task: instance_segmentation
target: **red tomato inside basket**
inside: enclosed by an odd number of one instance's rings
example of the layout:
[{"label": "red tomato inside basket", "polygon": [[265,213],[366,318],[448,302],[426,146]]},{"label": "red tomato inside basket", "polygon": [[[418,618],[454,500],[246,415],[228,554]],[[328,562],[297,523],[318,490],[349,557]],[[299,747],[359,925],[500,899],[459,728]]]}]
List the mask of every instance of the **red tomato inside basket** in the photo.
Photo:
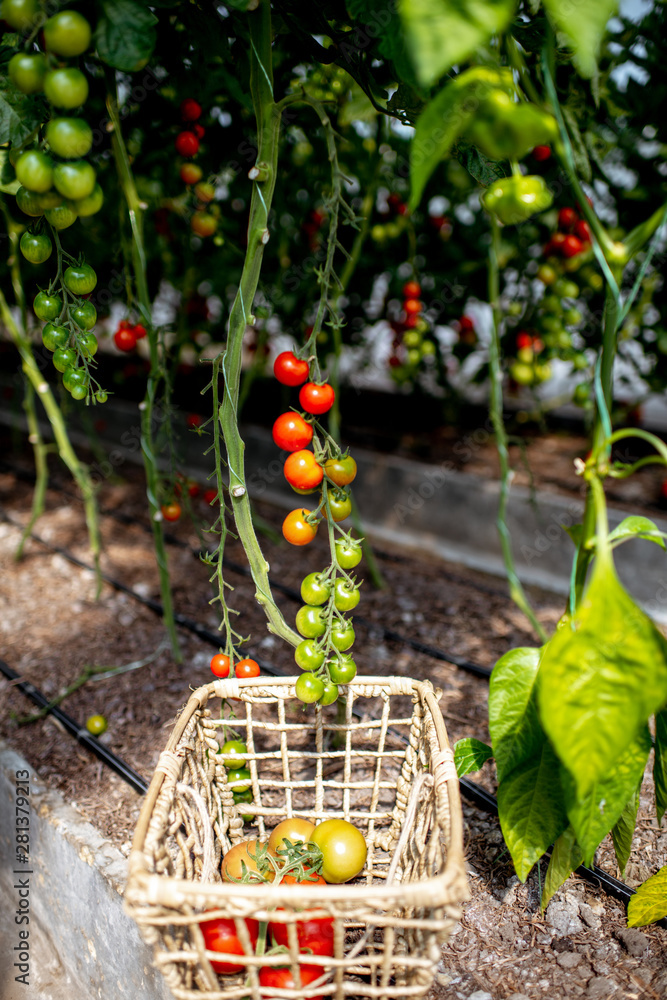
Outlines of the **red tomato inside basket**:
[{"label": "red tomato inside basket", "polygon": [[[215,918],[200,922],[200,926],[204,939],[206,950],[231,954],[246,955],[243,946],[239,939],[235,921],[231,919],[221,918]],[[211,965],[215,972],[222,974],[235,974],[245,970],[245,965],[215,960],[211,960]],[[250,919],[245,920],[253,951],[257,943],[259,925],[257,921]]]}]

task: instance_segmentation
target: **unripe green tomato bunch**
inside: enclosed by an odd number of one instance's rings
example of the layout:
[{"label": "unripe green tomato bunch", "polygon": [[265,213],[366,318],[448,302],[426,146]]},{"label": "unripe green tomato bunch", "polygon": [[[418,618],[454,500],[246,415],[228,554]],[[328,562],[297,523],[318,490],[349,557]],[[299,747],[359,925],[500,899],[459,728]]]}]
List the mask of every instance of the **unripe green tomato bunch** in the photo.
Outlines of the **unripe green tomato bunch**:
[{"label": "unripe green tomato bunch", "polygon": [[[357,475],[356,461],[348,454],[342,454],[336,443],[318,424],[316,417],[328,412],[335,399],[334,389],[327,383],[310,382],[310,363],[289,350],[278,355],[274,364],[274,374],[282,384],[293,387],[300,386],[299,401],[303,412],[290,410],[278,417],[273,426],[273,438],[277,446],[289,453],[284,466],[285,477],[296,493],[305,494],[321,491],[316,510],[297,508],[289,513],[283,523],[283,535],[292,545],[306,545],[312,541],[322,520],[328,525],[332,561],[326,570],[308,575],[302,582],[301,594],[304,604],[296,614],[296,627],[303,639],[295,648],[295,661],[303,672],[296,681],[296,697],[304,703],[334,704],[338,696],[338,685],[349,683],[358,671],[349,651],[355,637],[351,621],[347,616],[359,602],[360,592],[356,579],[347,572],[358,565],[362,556],[360,544],[338,525],[351,514],[351,500],[347,488]],[[306,448],[312,441],[314,451]]]},{"label": "unripe green tomato bunch", "polygon": [[[64,9],[43,22],[44,52],[25,50],[17,51],[8,62],[8,76],[16,88],[25,95],[43,92],[52,109],[52,117],[43,125],[41,139],[38,144],[12,151],[11,158],[20,186],[16,195],[17,205],[24,214],[34,219],[45,219],[54,230],[68,229],[79,217],[91,216],[101,209],[104,198],[93,165],[85,158],[92,148],[93,134],[89,124],[77,113],[88,97],[88,81],[83,72],[70,62],[83,54],[89,47],[92,35],[90,23],[78,11]],[[31,31],[41,23],[42,15],[37,0],[2,0],[0,15],[19,31]],[[21,252],[31,263],[43,263],[52,253],[52,242],[41,221],[34,224],[21,238]]]}]

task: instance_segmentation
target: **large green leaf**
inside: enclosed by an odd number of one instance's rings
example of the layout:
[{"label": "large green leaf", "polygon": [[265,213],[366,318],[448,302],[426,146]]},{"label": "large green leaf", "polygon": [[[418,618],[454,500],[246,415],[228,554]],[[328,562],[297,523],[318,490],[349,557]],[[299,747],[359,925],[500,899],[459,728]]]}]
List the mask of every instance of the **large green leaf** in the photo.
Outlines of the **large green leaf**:
[{"label": "large green leaf", "polygon": [[588,588],[573,618],[565,621],[544,648],[537,683],[540,720],[560,759],[574,778],[579,798],[593,789],[641,732],[649,717],[667,701],[667,643],[654,625],[622,588],[609,557],[598,556]]},{"label": "large green leaf", "polygon": [[600,45],[608,21],[616,13],[620,0],[577,0],[576,4],[568,0],[543,0],[545,10],[555,27],[563,32],[573,50],[577,67],[583,76],[590,77],[595,73]]},{"label": "large green leaf", "polygon": [[455,65],[464,62],[486,44],[493,35],[504,30],[509,25],[514,13],[516,0],[429,0],[399,0],[399,10],[406,33],[408,46],[415,69],[418,82],[424,86],[430,87]]},{"label": "large green leaf", "polygon": [[656,725],[655,740],[655,750],[653,774],[655,788],[656,810],[658,823],[660,823],[667,808],[667,705],[662,710],[656,713],[655,720]]},{"label": "large green leaf", "polygon": [[630,900],[628,906],[628,927],[647,925],[667,916],[667,866],[663,866],[659,871],[640,886]]},{"label": "large green leaf", "polygon": [[151,57],[156,41],[156,30],[157,18],[151,11],[134,0],[102,0],[104,15],[98,22],[95,33],[96,46],[100,58],[110,66],[125,72],[131,72],[143,68]]},{"label": "large green leaf", "polygon": [[491,675],[489,691],[489,728],[499,781],[533,755],[540,752],[545,736],[538,717],[535,695],[535,688],[541,652],[540,648],[524,647],[512,650],[504,655],[496,664]]},{"label": "large green leaf", "polygon": [[632,848],[632,844],[640,798],[641,780],[632,797],[626,805],[611,832],[615,853],[621,876],[623,876]]},{"label": "large green leaf", "polygon": [[542,910],[546,909],[547,905],[554,894],[566,880],[569,876],[583,862],[583,853],[577,842],[572,826],[568,826],[564,832],[560,835],[554,844],[544,883],[541,905]]},{"label": "large green leaf", "polygon": [[522,882],[526,879],[532,867],[568,825],[562,788],[559,779],[558,761],[546,738],[540,750],[515,769],[500,782],[497,795],[499,818],[505,842],[512,857],[517,875]]},{"label": "large green leaf", "polygon": [[449,154],[455,141],[465,132],[485,97],[496,88],[508,89],[512,79],[505,73],[486,67],[475,67],[460,74],[448,83],[426,106],[417,120],[410,150],[411,196],[410,205],[413,210],[418,206],[425,186],[438,163]]},{"label": "large green leaf", "polygon": [[10,142],[13,146],[19,146],[38,128],[48,115],[45,108],[43,98],[23,94],[5,80],[0,87],[0,146]]},{"label": "large green leaf", "polygon": [[578,796],[574,779],[564,768],[560,775],[565,794],[566,810],[577,840],[583,852],[585,863],[590,864],[596,849],[622,815],[626,806],[635,793],[641,781],[651,747],[651,738],[647,726],[602,777],[583,796]]},{"label": "large green leaf", "polygon": [[[361,34],[354,32],[352,37],[358,51],[369,44],[369,39],[378,39],[378,52],[393,63],[400,79],[409,83],[415,83],[415,74],[407,49],[405,34],[398,14],[396,0],[347,0],[346,8],[351,17],[361,23]],[[345,41],[341,46],[344,55]]]},{"label": "large green leaf", "polygon": [[463,738],[454,744],[454,758],[458,776],[462,777],[466,774],[480,770],[484,763],[493,756],[493,751],[488,745],[474,738]]}]

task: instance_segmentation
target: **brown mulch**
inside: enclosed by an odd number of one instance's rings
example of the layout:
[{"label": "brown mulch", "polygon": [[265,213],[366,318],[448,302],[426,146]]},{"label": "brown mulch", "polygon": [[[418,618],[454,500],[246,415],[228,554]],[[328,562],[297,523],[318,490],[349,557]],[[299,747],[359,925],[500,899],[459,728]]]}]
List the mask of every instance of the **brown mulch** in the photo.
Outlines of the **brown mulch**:
[{"label": "brown mulch", "polygon": [[[20,562],[12,558],[30,508],[31,487],[11,472],[0,473],[0,510],[13,523],[0,519],[0,625],[2,657],[12,668],[52,698],[88,665],[114,668],[154,656],[149,664],[106,679],[92,680],[66,700],[62,708],[80,722],[101,711],[110,721],[105,743],[148,779],[189,690],[209,681],[212,647],[186,630],[179,630],[184,662],[177,665],[165,647],[163,623],[151,610],[105,583],[97,601],[93,574],[31,539]],[[643,998],[667,997],[667,932],[656,927],[625,933],[622,905],[583,881],[572,877],[543,916],[538,909],[543,868],[533,872],[524,886],[515,879],[496,819],[464,801],[465,833],[472,895],[459,928],[446,949],[432,997],[489,1000],[569,996]],[[368,624],[356,624],[355,656],[361,673],[428,677],[442,693],[441,706],[452,742],[465,735],[487,740],[487,681],[383,636],[383,627],[489,668],[506,649],[534,642],[522,616],[509,599],[502,581],[432,559],[384,550],[376,554],[388,588],[375,591],[367,582],[359,609]],[[14,719],[35,709],[10,683],[0,679],[0,734],[122,851],[128,852],[141,797],[76,743],[50,717],[18,728]],[[101,508],[139,519],[125,525],[109,514],[102,516],[103,570],[147,597],[160,598],[140,471],[124,470],[125,479],[102,486]],[[200,540],[190,525],[181,522],[169,530],[188,547],[168,546],[176,610],[215,631],[218,619],[207,567],[195,556]],[[34,529],[41,537],[90,563],[82,506],[60,469],[53,478],[67,490],[48,489],[47,510]],[[234,589],[229,602],[240,611],[238,630],[249,637],[248,653],[287,673],[294,670],[290,649],[269,633],[247,576],[230,571],[225,574]],[[667,862],[667,831],[658,829],[648,795],[643,799],[626,881],[635,886]],[[325,564],[324,539],[300,551],[262,538],[273,579],[296,590],[305,574]],[[541,622],[551,631],[563,609],[559,599],[534,590],[530,594]],[[611,874],[618,875],[610,845],[605,841],[596,862]],[[496,786],[491,764],[473,777],[492,792]],[[276,530],[281,513],[264,504],[257,511]],[[276,599],[290,621],[299,605],[280,593]],[[245,564],[240,545],[231,538],[226,555]],[[195,511],[204,519],[205,507],[195,500]]]}]

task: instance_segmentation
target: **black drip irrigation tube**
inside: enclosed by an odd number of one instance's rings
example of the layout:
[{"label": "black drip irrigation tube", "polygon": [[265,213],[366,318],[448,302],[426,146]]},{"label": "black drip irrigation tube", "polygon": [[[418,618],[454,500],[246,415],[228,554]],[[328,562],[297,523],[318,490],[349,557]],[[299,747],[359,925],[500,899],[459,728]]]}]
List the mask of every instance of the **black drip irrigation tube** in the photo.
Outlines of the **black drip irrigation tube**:
[{"label": "black drip irrigation tube", "polygon": [[[67,732],[90,750],[117,774],[142,795],[147,791],[148,784],[132,767],[98,741],[66,713],[55,706],[48,710],[64,727]],[[580,878],[626,905],[636,891],[598,867],[581,865],[574,871]],[[497,798],[468,778],[463,777],[458,780],[461,794],[475,806],[492,815],[498,815]],[[384,628],[386,638],[394,638],[430,655],[465,669],[476,668],[480,676],[490,677],[491,671],[463,660],[459,663],[435,648],[431,654],[431,647]],[[48,708],[50,699],[28,682],[22,681],[18,675],[0,659],[0,671],[20,690],[30,698],[41,708]],[[160,602],[142,596],[126,585],[102,572],[101,578],[115,589],[129,595],[162,617],[163,609]],[[184,615],[175,614],[176,623],[219,648],[219,636]],[[95,572],[94,568],[63,548],[52,544],[34,533],[30,537],[74,564],[91,572]],[[260,660],[259,665],[264,672],[276,677],[289,676]],[[297,591],[279,584],[278,588],[297,601],[301,599]],[[2,520],[18,528],[23,527],[2,510]],[[227,564],[236,571],[249,575],[245,567],[235,564]],[[182,547],[192,548],[171,535],[170,541]],[[655,921],[655,925],[667,929],[667,918]],[[550,847],[543,856],[550,859],[551,851]],[[395,734],[404,740],[403,734]]]}]

